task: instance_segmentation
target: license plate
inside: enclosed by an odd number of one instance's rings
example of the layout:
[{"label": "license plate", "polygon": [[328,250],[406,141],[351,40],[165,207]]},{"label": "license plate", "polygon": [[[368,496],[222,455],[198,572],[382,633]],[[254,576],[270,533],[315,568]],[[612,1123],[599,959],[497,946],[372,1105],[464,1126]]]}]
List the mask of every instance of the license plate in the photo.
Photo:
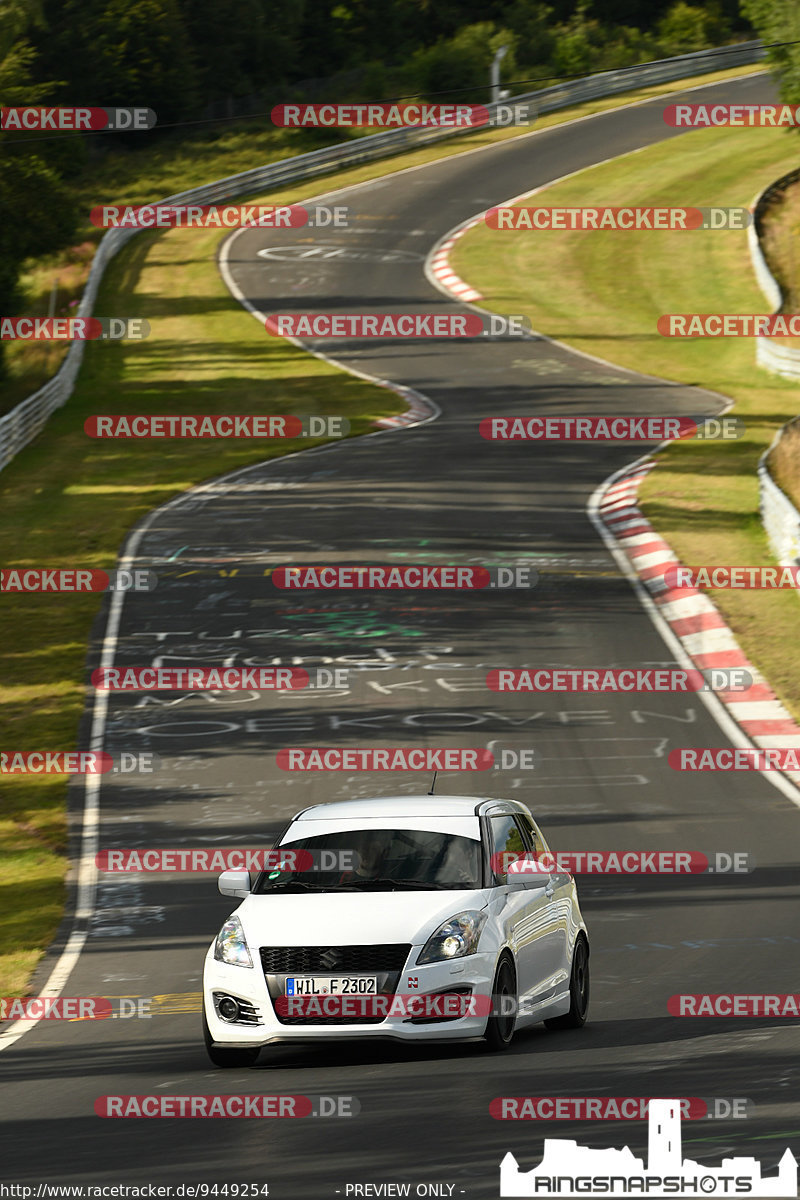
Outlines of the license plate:
[{"label": "license plate", "polygon": [[306,976],[304,977],[290,977],[286,979],[286,996],[347,995],[377,995],[377,976]]}]

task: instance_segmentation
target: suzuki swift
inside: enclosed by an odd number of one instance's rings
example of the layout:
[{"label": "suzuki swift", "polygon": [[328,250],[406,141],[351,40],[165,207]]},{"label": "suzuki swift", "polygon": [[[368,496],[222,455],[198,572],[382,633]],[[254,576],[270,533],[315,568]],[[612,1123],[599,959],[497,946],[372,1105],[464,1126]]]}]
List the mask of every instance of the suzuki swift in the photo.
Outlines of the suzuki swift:
[{"label": "suzuki swift", "polygon": [[507,1048],[515,1031],[542,1021],[550,1029],[580,1028],[586,1020],[589,998],[589,942],[572,875],[557,871],[547,843],[526,806],[518,801],[425,795],[318,804],[295,815],[276,843],[277,860],[259,873],[226,870],[219,878],[220,893],[243,900],[221,928],[206,955],[203,988],[203,1028],[209,1058],[219,1067],[252,1066],[262,1047],[275,1043],[373,1037],[417,1041],[484,1038],[495,1051]]}]

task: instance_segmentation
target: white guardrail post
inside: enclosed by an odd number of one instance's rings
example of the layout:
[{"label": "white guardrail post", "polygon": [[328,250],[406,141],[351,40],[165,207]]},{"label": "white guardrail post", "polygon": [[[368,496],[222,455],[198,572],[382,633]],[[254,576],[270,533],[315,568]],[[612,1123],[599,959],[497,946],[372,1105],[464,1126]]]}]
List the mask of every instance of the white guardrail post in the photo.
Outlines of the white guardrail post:
[{"label": "white guardrail post", "polygon": [[[336,167],[350,166],[395,154],[405,149],[465,134],[465,129],[412,128],[408,127],[358,138],[330,148],[311,152],[273,164],[269,164],[155,201],[162,205],[185,203],[206,204],[257,195],[288,183],[314,178]],[[577,103],[726,68],[754,64],[766,56],[759,39],[709,51],[702,51],[608,72],[505,99],[504,105],[531,102],[537,114],[555,111]],[[52,413],[66,403],[74,388],[86,342],[75,340],[54,378],[0,419],[0,471],[38,434]],[[76,316],[89,318],[106,264],[132,236],[144,231],[111,229],[100,240]],[[490,115],[496,106],[487,105]]]}]

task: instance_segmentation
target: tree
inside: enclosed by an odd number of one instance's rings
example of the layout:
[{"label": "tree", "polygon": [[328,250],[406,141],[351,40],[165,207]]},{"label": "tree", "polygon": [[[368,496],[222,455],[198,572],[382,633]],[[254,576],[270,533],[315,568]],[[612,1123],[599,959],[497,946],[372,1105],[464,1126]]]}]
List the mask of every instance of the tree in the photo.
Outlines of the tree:
[{"label": "tree", "polygon": [[658,22],[656,29],[657,37],[663,48],[663,53],[668,56],[694,52],[722,43],[729,35],[729,29],[717,4],[712,4],[702,7],[691,5],[682,0],[677,0]]},{"label": "tree", "polygon": [[[75,205],[48,156],[53,158],[50,141],[29,134],[5,133],[0,136],[0,151],[3,161],[0,177],[0,209],[4,217],[0,225],[0,315],[14,315],[19,305],[18,282],[22,265],[26,258],[52,252],[65,244],[73,234],[76,223]],[[33,80],[34,50],[24,36],[42,20],[37,4],[16,0],[0,8],[0,95],[6,108],[41,103],[47,99],[47,87]],[[3,346],[0,342],[0,376],[4,373]]]},{"label": "tree", "polygon": [[67,84],[60,97],[62,103],[84,103],[104,107],[152,107],[160,124],[172,123],[191,113],[197,104],[196,76],[178,0],[44,0],[49,33],[38,41],[43,71],[64,77]]},{"label": "tree", "polygon": [[414,84],[420,95],[433,96],[437,93],[448,93],[440,97],[442,101],[450,102],[460,100],[482,103],[488,100],[490,65],[497,50],[503,45],[509,46],[509,51],[503,62],[503,73],[508,79],[516,74],[515,36],[510,30],[497,28],[492,22],[480,22],[463,28],[452,38],[440,40],[433,46],[416,51],[412,58],[410,71]]},{"label": "tree", "polygon": [[767,59],[776,78],[781,98],[785,103],[795,105],[800,103],[800,9],[795,0],[741,0],[741,12],[751,23],[765,43],[792,43],[796,44],[776,46],[767,51]]}]

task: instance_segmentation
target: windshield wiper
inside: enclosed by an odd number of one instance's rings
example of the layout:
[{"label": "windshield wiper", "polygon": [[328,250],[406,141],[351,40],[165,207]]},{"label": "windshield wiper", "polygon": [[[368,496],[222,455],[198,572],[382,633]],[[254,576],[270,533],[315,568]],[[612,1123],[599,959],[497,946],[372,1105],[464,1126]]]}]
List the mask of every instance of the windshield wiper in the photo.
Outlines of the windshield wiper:
[{"label": "windshield wiper", "polygon": [[318,883],[301,880],[282,880],[264,887],[258,894],[265,895],[278,890],[288,888],[294,888],[311,891],[329,890],[325,885]]}]

